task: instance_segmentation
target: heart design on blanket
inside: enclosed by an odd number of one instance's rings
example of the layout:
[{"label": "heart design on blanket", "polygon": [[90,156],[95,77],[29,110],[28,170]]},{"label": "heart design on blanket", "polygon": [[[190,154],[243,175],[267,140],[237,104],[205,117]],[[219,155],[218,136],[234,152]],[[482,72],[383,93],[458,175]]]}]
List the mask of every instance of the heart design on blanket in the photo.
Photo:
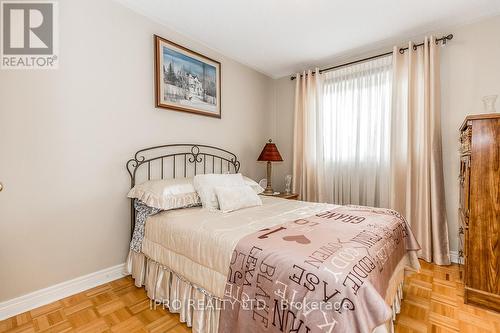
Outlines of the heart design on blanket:
[{"label": "heart design on blanket", "polygon": [[283,237],[283,240],[288,241],[294,241],[300,244],[308,244],[311,242],[308,238],[303,235],[294,235],[292,236],[287,236]]}]

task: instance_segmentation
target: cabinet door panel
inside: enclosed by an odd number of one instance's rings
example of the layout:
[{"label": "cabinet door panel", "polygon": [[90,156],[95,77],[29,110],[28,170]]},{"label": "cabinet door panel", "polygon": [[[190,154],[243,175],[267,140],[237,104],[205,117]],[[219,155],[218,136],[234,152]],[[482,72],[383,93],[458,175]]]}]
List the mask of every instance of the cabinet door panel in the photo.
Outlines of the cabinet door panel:
[{"label": "cabinet door panel", "polygon": [[[500,285],[499,281],[500,269],[500,246],[499,242],[500,226],[500,119],[482,119],[473,121],[472,130],[471,154],[470,159],[472,166],[465,170],[464,186],[470,186],[470,201],[465,196],[464,203],[465,216],[469,218],[469,229],[465,236],[465,247],[469,257],[474,259],[473,266],[467,273],[467,284],[472,288],[489,293],[500,294]],[[467,184],[467,170],[470,170],[470,185]]]}]

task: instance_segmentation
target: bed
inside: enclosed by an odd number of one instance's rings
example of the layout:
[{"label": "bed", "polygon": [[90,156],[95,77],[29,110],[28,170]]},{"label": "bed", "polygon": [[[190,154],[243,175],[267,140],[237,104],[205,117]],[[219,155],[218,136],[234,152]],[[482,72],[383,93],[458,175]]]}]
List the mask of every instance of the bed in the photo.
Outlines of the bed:
[{"label": "bed", "polygon": [[[228,213],[196,207],[164,211],[148,217],[144,226],[144,236],[140,251],[130,251],[127,262],[127,267],[137,286],[146,288],[149,298],[158,306],[164,307],[169,311],[180,314],[180,320],[192,328],[194,332],[257,331],[255,327],[236,324],[251,319],[243,319],[242,313],[223,311],[223,302],[228,296],[228,285],[235,260],[235,250],[246,239],[257,236],[249,242],[261,241],[263,231],[294,221],[304,220],[310,216],[317,218],[324,217],[324,212],[335,212],[344,207],[320,203],[313,203],[262,196],[262,206],[243,209]],[[127,163],[132,188],[143,179],[186,177],[202,173],[238,173],[240,165],[236,155],[226,150],[211,146],[188,144],[176,144],[152,147],[138,151]],[[415,250],[408,250],[388,269],[383,272],[383,281],[378,288],[382,300],[391,307],[391,318],[377,326],[363,325],[347,329],[341,325],[328,327],[318,331],[353,331],[392,332],[392,320],[399,309],[405,272],[418,270],[419,266]],[[135,227],[137,212],[131,202],[131,230]],[[362,210],[360,206],[351,209]],[[294,327],[293,321],[288,331]],[[362,214],[373,214],[367,211]]]}]

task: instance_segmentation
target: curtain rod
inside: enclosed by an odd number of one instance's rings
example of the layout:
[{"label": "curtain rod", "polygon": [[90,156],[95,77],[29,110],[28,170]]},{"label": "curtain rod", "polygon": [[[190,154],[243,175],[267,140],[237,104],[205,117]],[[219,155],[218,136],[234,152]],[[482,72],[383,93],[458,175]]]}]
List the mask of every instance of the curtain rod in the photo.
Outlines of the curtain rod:
[{"label": "curtain rod", "polygon": [[[338,68],[347,66],[366,61],[386,56],[390,55],[394,52],[388,52],[380,54],[361,59],[342,64],[322,69],[319,70],[319,73],[327,72]],[[447,41],[453,39],[453,34],[449,34],[435,40],[437,45],[440,41],[444,45],[446,45]],[[399,48],[399,53],[403,55],[405,51],[409,49],[408,47]],[[419,47],[424,45],[424,42],[413,45],[413,50],[415,50]],[[297,76],[291,76],[290,80],[295,80]],[[315,74],[314,70],[311,74]]]}]

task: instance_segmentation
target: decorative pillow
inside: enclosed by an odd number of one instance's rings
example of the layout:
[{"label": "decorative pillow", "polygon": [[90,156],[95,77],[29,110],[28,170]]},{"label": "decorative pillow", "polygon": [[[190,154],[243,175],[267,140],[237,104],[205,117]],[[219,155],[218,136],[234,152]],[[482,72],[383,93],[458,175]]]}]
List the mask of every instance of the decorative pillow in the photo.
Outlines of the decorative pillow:
[{"label": "decorative pillow", "polygon": [[204,208],[213,209],[218,209],[219,205],[215,191],[215,186],[241,186],[245,185],[242,174],[203,174],[201,175],[196,175],[193,180],[193,185],[201,200],[202,204]]},{"label": "decorative pillow", "polygon": [[136,198],[146,205],[150,207],[166,210],[196,206],[202,205],[200,199],[193,185],[193,178],[178,178],[174,179],[167,179],[147,181],[136,186],[129,191],[128,196],[130,198]]},{"label": "decorative pillow", "polygon": [[244,185],[242,186],[228,186],[222,187],[216,185],[215,190],[221,211],[225,213],[237,210],[244,208],[258,206],[262,205],[262,201],[252,188],[248,185]]},{"label": "decorative pillow", "polygon": [[256,194],[260,194],[260,193],[264,192],[265,189],[261,187],[258,183],[251,179],[245,176],[243,176],[244,180],[246,185],[248,185],[253,189]]}]

